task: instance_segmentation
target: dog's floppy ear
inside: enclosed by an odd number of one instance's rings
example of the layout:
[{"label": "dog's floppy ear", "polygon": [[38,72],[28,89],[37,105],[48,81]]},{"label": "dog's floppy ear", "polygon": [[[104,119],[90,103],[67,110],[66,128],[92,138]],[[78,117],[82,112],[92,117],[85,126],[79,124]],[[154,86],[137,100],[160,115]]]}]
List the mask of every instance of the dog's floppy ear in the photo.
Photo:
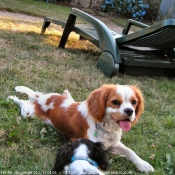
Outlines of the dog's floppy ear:
[{"label": "dog's floppy ear", "polygon": [[130,86],[131,88],[135,93],[138,100],[137,106],[136,109],[136,117],[134,121],[133,120],[132,125],[136,124],[141,116],[142,112],[143,114],[144,108],[144,100],[141,90],[139,89],[135,86]]},{"label": "dog's floppy ear", "polygon": [[58,173],[62,171],[67,164],[69,164],[73,155],[73,150],[72,145],[68,145],[60,147],[59,151],[56,157],[54,166],[52,170],[52,171],[56,171]]},{"label": "dog's floppy ear", "polygon": [[97,162],[99,167],[103,170],[107,170],[107,169],[109,165],[109,163],[107,153],[108,153],[105,149],[104,151],[104,146],[101,142],[98,142],[94,143],[94,145],[92,151],[89,156],[91,159]]},{"label": "dog's floppy ear", "polygon": [[106,101],[108,96],[109,91],[108,90],[107,86],[103,86],[93,91],[89,96],[87,100],[87,104],[89,111],[90,114],[96,121],[101,122],[105,112]]}]

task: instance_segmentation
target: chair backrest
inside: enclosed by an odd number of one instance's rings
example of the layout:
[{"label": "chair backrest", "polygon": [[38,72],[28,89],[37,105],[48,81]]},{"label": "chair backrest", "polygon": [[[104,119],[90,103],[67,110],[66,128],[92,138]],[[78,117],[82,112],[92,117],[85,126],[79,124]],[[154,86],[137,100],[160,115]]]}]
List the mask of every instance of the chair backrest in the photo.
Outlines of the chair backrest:
[{"label": "chair backrest", "polygon": [[143,47],[147,48],[151,50],[166,50],[170,49],[175,48],[175,19],[166,19],[146,28],[140,30],[131,34],[126,35],[116,39],[116,41],[119,47],[124,47],[138,50],[143,49]]}]

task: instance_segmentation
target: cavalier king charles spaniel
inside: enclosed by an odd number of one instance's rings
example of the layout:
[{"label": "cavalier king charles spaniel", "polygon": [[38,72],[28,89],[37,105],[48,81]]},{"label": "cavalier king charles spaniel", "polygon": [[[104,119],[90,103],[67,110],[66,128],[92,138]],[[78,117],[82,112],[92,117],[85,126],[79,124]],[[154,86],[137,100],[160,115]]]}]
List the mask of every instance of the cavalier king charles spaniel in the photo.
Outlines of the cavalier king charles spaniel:
[{"label": "cavalier king charles spaniel", "polygon": [[30,100],[21,100],[14,96],[9,96],[8,99],[11,99],[20,106],[21,110],[21,115],[24,117],[32,117],[36,116],[51,125],[64,134],[73,141],[82,138],[86,138],[94,142],[100,142],[104,143],[105,149],[113,151],[126,157],[132,161],[140,171],[145,172],[153,172],[154,170],[152,166],[147,162],[143,160],[133,151],[120,142],[123,131],[129,131],[133,125],[137,123],[144,109],[144,100],[141,92],[136,86],[130,85],[118,85],[108,84],[102,86],[91,93],[85,101],[79,102],[75,102],[68,90],[65,90],[63,95],[56,93],[49,93],[45,94],[38,92],[36,92],[24,86],[18,86],[14,89],[18,92],[27,94]]},{"label": "cavalier king charles spaniel", "polygon": [[64,173],[68,175],[68,174],[73,175],[71,174],[78,175],[90,175],[88,174],[95,175],[105,175],[98,168],[98,167],[103,170],[107,170],[109,164],[107,155],[107,151],[104,150],[103,145],[100,141],[95,143],[87,139],[79,139],[67,145],[61,146],[57,155],[56,158],[54,166],[52,170],[53,173],[59,173],[64,170]]}]

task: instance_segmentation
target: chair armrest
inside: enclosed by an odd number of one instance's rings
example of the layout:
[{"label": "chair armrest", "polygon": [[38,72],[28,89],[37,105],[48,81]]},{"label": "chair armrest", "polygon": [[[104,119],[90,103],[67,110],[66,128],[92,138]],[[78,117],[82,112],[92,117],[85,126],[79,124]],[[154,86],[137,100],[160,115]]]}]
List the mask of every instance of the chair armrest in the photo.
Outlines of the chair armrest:
[{"label": "chair armrest", "polygon": [[99,47],[102,52],[106,51],[112,54],[115,59],[118,59],[114,61],[120,63],[121,63],[121,60],[118,47],[116,43],[115,39],[112,34],[110,29],[101,21],[94,17],[82,11],[75,8],[72,8],[71,14],[72,14],[82,19],[88,23],[89,23],[93,26],[97,33],[99,41]]},{"label": "chair armrest", "polygon": [[125,25],[125,26],[122,32],[123,35],[127,35],[129,32],[131,26],[133,25],[141,28],[146,28],[150,26],[143,23],[130,19],[128,19],[126,24]]}]

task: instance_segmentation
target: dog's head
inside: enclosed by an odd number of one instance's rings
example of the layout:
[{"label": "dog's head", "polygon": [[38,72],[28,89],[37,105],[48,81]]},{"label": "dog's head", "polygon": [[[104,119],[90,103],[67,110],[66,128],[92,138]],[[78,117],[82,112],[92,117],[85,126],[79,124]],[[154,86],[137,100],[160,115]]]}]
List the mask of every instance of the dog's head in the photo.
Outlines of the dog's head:
[{"label": "dog's head", "polygon": [[144,109],[144,102],[143,97],[141,92],[136,86],[124,85],[103,85],[103,86],[97,89],[91,93],[87,100],[87,104],[89,112],[90,115],[98,122],[102,122],[106,119],[107,120],[113,120],[113,122],[117,125],[121,127],[123,131],[129,131],[131,127],[131,125],[136,124],[139,119]]},{"label": "dog's head", "polygon": [[[103,170],[107,170],[109,164],[107,155],[107,151],[104,150],[104,147],[102,143],[101,142],[97,142],[95,143],[87,139],[78,139],[70,144],[60,147],[58,154],[57,154],[54,166],[55,167],[51,170],[58,173],[60,172],[66,167],[68,171],[72,171],[71,170],[69,167],[71,162],[71,158],[74,156],[82,156],[87,155],[87,158],[89,158],[97,163],[99,168],[100,168]],[[73,167],[74,170],[78,169],[77,168],[83,172],[89,171],[91,167],[87,167],[87,171],[83,166],[82,168],[80,163],[79,165],[77,161],[76,167]],[[80,148],[82,145],[86,148],[85,151]],[[92,166],[94,165],[89,165]]]}]

